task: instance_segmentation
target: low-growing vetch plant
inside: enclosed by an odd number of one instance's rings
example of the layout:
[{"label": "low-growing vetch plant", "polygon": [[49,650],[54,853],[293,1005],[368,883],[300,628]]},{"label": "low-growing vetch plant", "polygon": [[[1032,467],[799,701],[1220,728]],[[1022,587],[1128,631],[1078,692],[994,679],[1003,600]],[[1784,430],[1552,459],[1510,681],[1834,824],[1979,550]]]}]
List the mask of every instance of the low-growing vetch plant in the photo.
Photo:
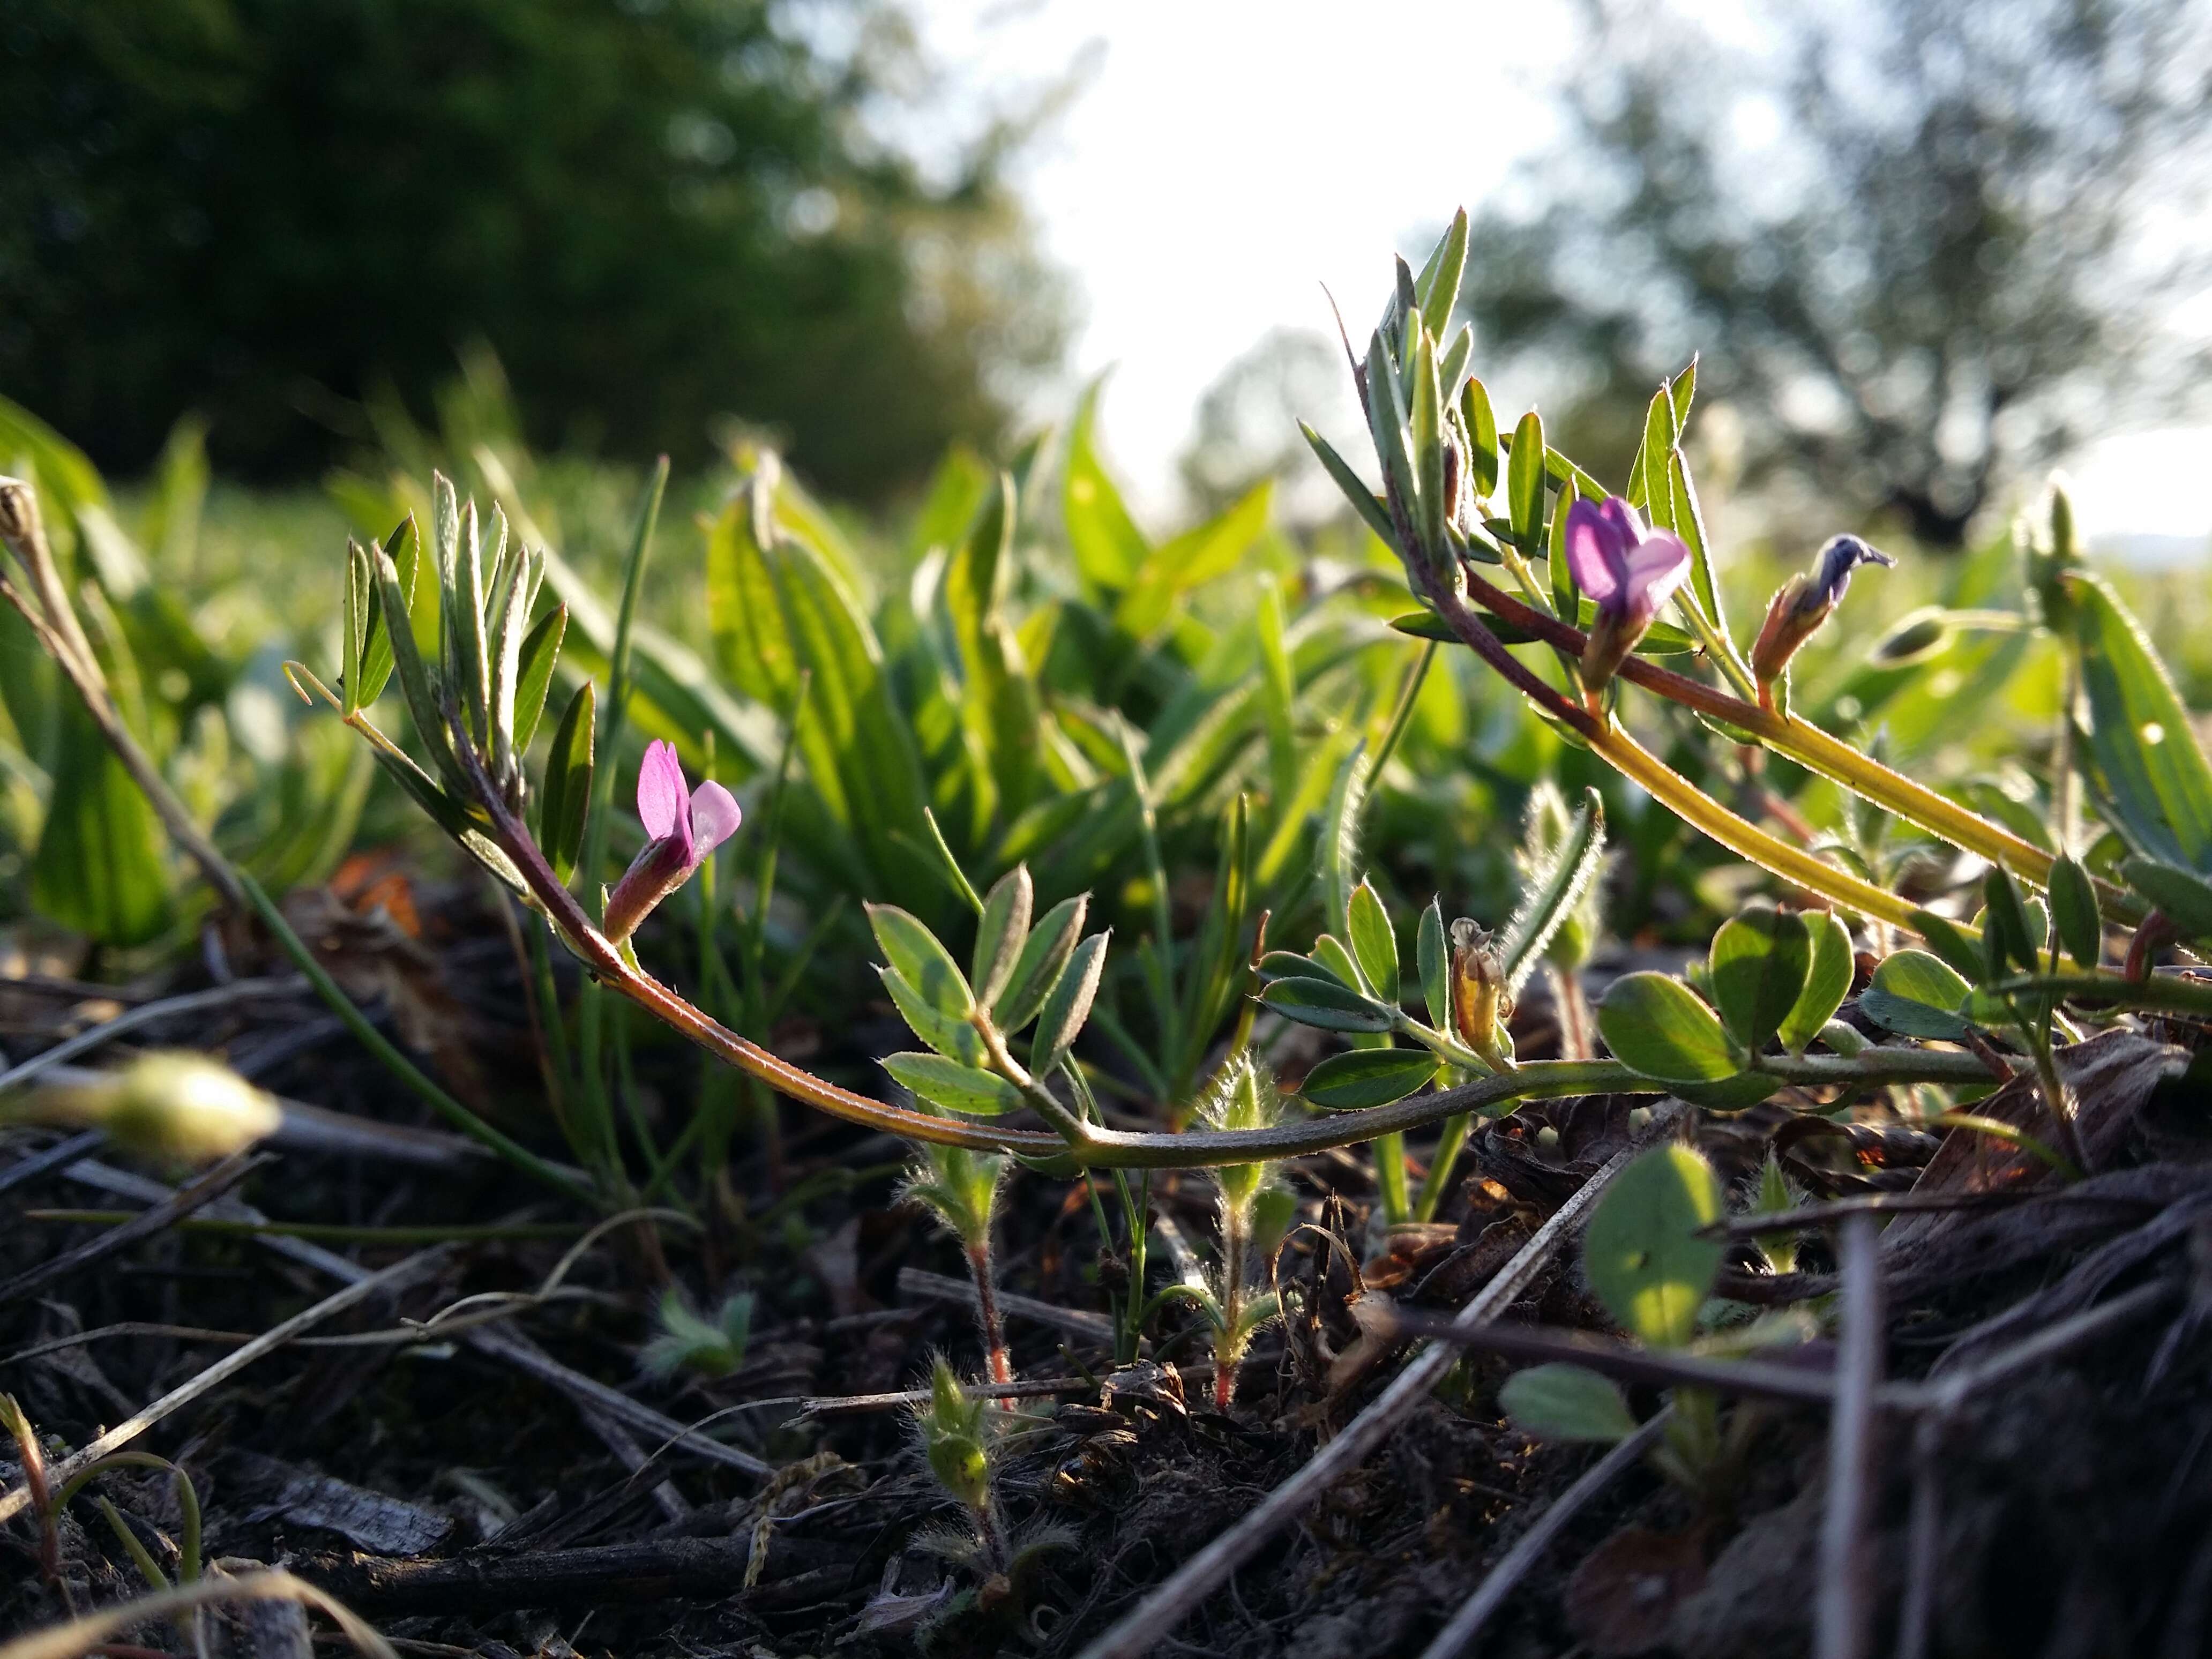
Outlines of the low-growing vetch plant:
[{"label": "low-growing vetch plant", "polygon": [[[1188,1294],[1216,1334],[1220,1404],[1269,1303],[1260,1284],[1269,1164],[1328,1148],[1371,1146],[1383,1226],[1434,1218],[1473,1121],[1529,1100],[1603,1093],[1677,1096],[1711,1113],[1738,1112],[1790,1089],[1831,1113],[1892,1085],[1923,1090],[1928,1127],[2006,1136],[2069,1176],[2090,1166],[2065,1084],[2064,1049],[2093,1028],[2156,1013],[2212,1014],[2212,987],[2160,966],[2160,953],[2212,940],[2212,771],[2172,682],[2113,589],[2083,564],[2062,490],[2022,527],[2021,608],[1947,611],[1901,623],[1834,692],[1793,684],[1808,649],[1847,625],[1850,576],[1889,556],[1842,534],[1775,595],[1749,644],[1730,624],[1683,441],[1697,390],[1694,363],[1652,398],[1638,457],[1615,490],[1549,446],[1535,412],[1501,426],[1452,317],[1468,232],[1461,216],[1419,274],[1401,261],[1382,319],[1350,362],[1374,443],[1380,491],[1316,436],[1313,445],[1397,573],[1362,573],[1413,641],[1372,719],[1303,695],[1374,647],[1264,582],[1237,676],[1154,676],[1194,582],[1233,570],[1256,538],[1243,503],[1195,538],[1156,546],[1110,514],[1069,513],[1072,599],[1015,617],[1006,605],[1024,489],[1036,458],[950,476],[901,609],[862,603],[862,568],[828,519],[758,453],[708,528],[708,596],[728,684],[639,621],[663,479],[645,491],[611,611],[538,538],[495,453],[477,459],[501,504],[482,511],[441,476],[420,513],[346,553],[335,675],[293,665],[295,682],[362,737],[375,764],[522,909],[559,1124],[609,1210],[670,1191],[695,1149],[716,1170],[737,1113],[715,1086],[671,1144],[626,1111],[633,1009],[769,1092],[916,1145],[911,1192],[960,1242],[975,1282],[989,1374],[1012,1375],[995,1307],[992,1225],[1012,1172],[1085,1180],[1108,1249],[1120,1200],[1117,1353],[1132,1358],[1163,1304],[1144,1280],[1147,1196],[1130,1170],[1212,1170],[1220,1196],[1219,1273]],[[1460,647],[1520,698],[1583,781],[1521,802],[1521,904],[1449,921],[1443,893],[1409,916],[1402,872],[1362,854],[1443,645]],[[2064,679],[2045,776],[2005,806],[1964,804],[1832,730],[1882,708],[1934,642],[1975,629],[2055,653]],[[1618,975],[1587,1019],[1580,982],[1606,921],[1596,889],[1627,783],[1649,798],[1613,849],[1647,866],[1653,837],[1686,825],[1764,875],[1771,893],[1724,923],[1696,973]],[[848,899],[866,903],[884,991],[921,1044],[883,1060],[894,1098],[879,1100],[779,1058],[763,1039]],[[0,486],[9,599],[94,708],[97,656],[44,545],[30,489]],[[1195,927],[1179,922],[1166,842],[1207,837],[1216,858]],[[803,853],[818,920],[770,969],[771,907]],[[2036,1079],[2045,1112],[2039,1133],[1959,1109],[2015,1073]],[[1520,1052],[1513,1017],[1539,965],[1549,968],[1559,1055]],[[1085,412],[1065,461],[1069,502],[1107,500]],[[688,990],[659,955],[671,915],[694,929],[697,969]],[[1938,847],[1956,854],[1949,882],[1900,891],[1907,857]],[[1047,661],[1073,652],[1097,699],[1048,698]],[[1295,1026],[1344,1037],[1346,1048],[1294,1073]],[[585,971],[574,1014],[558,1006],[555,949]],[[1141,919],[1119,957],[1091,907]],[[1844,1019],[1862,945],[1882,959]],[[1434,1129],[1418,1188],[1407,1137]],[[1266,1077],[1302,1079],[1273,1110]],[[749,819],[715,767],[753,792]],[[1266,927],[1310,947],[1265,951]],[[1146,1127],[1109,1121],[1110,1095]]]}]

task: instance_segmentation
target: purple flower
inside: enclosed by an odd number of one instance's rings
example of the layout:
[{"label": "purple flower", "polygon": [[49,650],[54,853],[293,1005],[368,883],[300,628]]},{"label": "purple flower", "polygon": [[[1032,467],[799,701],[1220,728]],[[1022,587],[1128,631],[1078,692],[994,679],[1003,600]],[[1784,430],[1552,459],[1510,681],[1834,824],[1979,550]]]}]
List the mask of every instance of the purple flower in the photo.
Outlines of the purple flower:
[{"label": "purple flower", "polygon": [[1625,500],[1614,495],[1598,504],[1579,498],[1569,506],[1565,544],[1569,569],[1581,592],[1595,603],[1596,617],[1587,640],[1581,666],[1585,690],[1594,695],[1601,690],[1649,628],[1656,613],[1690,571],[1691,556],[1686,544],[1670,531],[1646,529],[1636,510]]},{"label": "purple flower", "polygon": [[1895,559],[1850,535],[1837,535],[1821,549],[1810,572],[1794,575],[1774,597],[1751,654],[1752,669],[1759,686],[1762,702],[1772,707],[1771,688],[1779,680],[1797,649],[1824,623],[1847,592],[1852,571],[1862,564],[1894,565]]},{"label": "purple flower", "polygon": [[604,928],[608,938],[618,942],[629,937],[647,915],[688,879],[721,842],[735,832],[741,821],[741,808],[726,787],[710,779],[690,792],[675,747],[665,740],[654,740],[647,746],[639,775],[636,810],[649,840],[608,898]]}]

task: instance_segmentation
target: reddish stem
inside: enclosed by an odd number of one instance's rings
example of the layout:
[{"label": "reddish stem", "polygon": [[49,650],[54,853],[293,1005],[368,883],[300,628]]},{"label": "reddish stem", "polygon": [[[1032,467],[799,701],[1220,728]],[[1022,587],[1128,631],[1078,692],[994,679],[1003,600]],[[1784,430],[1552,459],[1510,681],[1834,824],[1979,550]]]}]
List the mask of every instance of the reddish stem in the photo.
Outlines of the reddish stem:
[{"label": "reddish stem", "polygon": [[[1011,1384],[1015,1379],[1005,1338],[1003,1322],[996,1298],[988,1244],[969,1245],[965,1251],[976,1291],[979,1326],[985,1352],[988,1370],[993,1383]],[[1016,1402],[1008,1397],[996,1401],[1000,1410],[1016,1410]]]}]

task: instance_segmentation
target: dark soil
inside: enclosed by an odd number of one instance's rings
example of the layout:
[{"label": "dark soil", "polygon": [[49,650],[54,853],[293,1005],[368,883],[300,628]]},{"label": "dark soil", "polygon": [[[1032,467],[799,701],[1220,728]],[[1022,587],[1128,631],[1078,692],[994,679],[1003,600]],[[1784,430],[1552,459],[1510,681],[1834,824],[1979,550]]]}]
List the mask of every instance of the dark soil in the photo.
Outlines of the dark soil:
[{"label": "dark soil", "polygon": [[[1294,1170],[1307,1223],[1280,1261],[1299,1316],[1263,1336],[1229,1415],[1212,1411],[1202,1370],[1112,1374],[1108,1346],[1022,1316],[1009,1322],[1022,1377],[1103,1379],[1029,1407],[1002,1443],[998,1486],[1023,1566],[986,1581],[942,1549],[963,1520],[927,1474],[905,1411],[759,1404],[910,1389],[939,1349],[972,1375],[981,1362],[967,1312],[901,1289],[901,1268],[960,1274],[960,1256],[894,1199],[899,1147],[784,1108],[780,1158],[743,1152],[700,1232],[615,1233],[569,1275],[577,1294],[520,1313],[514,1325],[566,1365],[712,1433],[782,1473],[767,1483],[674,1450],[635,1474],[563,1395],[459,1340],[283,1348],[137,1440],[187,1470],[205,1512],[207,1557],[285,1565],[347,1600],[410,1654],[1073,1654],[1279,1483],[1388,1382],[1398,1353],[1346,1359],[1360,1336],[1346,1304],[1363,1294],[1439,1312],[1462,1305],[1625,1133],[1631,1101],[1588,1100],[1532,1109],[1482,1130],[1443,1228],[1371,1243],[1365,1182],[1350,1159],[1315,1158]],[[2212,1651],[2212,1382],[2197,1322],[2212,1299],[2212,1172],[2198,1164],[2208,1091],[2185,1080],[2110,1103],[2094,1206],[2036,1197],[1893,1229],[1890,1370],[1911,1377],[2007,1309],[2016,1322],[1973,1340],[1984,1358],[2079,1308],[2166,1277],[2173,1297],[2116,1336],[2030,1369],[1923,1435],[1893,1423],[1881,1458],[1877,1652],[1893,1652],[1914,1581],[1912,1510],[1932,1516],[1930,1654],[2187,1656]],[[1534,1445],[1500,1414],[1504,1363],[1474,1356],[1377,1456],[1209,1600],[1164,1651],[1316,1659],[1414,1653],[1594,1452]],[[1825,1415],[1803,1407],[1736,1407],[1758,1416],[1740,1472],[1698,1502],[1639,1468],[1578,1518],[1482,1637],[1489,1656],[1657,1650],[1705,1659],[1807,1653],[1825,1485]],[[338,1285],[256,1239],[175,1226],[0,1306],[0,1377],[58,1458]],[[465,909],[405,948],[349,936],[351,982],[471,1098],[544,1146],[524,1009],[503,939]],[[573,1222],[574,1216],[494,1161],[464,1156],[444,1167],[281,1149],[234,1194],[278,1221],[382,1226]],[[94,1497],[173,1574],[184,1516],[167,1475],[138,1467],[100,1475],[61,1521],[52,1579],[28,1516],[0,1528],[0,1632],[20,1632],[143,1588]],[[303,999],[257,1002],[155,1036],[226,1051],[276,1093],[381,1121],[431,1127],[422,1110]],[[1104,1309],[1092,1212],[1060,1182],[1020,1178],[1001,1225],[1003,1289],[1085,1314]],[[392,1331],[471,1295],[535,1289],[571,1241],[527,1237],[451,1246],[416,1283],[319,1326],[315,1337]],[[742,1286],[760,1297],[746,1364],[720,1381],[656,1382],[637,1363],[661,1289],[672,1279],[702,1307]],[[134,1207],[58,1170],[10,1184],[9,1169],[61,1137],[19,1130],[0,1143],[0,1279],[100,1236],[110,1224],[36,1219],[42,1209]],[[1934,1147],[1866,1112],[1857,1135],[1794,1138],[1792,1172],[1820,1194],[1910,1186]],[[68,994],[0,988],[9,1054],[17,1060],[104,1012]],[[1702,1133],[1724,1174],[1747,1176],[1789,1114],[1775,1103]],[[1544,1326],[1604,1328],[1566,1258],[1515,1310]],[[697,1071],[686,1054],[641,1052],[643,1088],[664,1133]],[[1746,1252],[1729,1288],[1775,1304],[1831,1289],[1816,1243],[1795,1276],[1759,1283]],[[1211,1191],[1188,1178],[1156,1184],[1155,1206],[1193,1238],[1206,1234]],[[268,1620],[227,1638],[242,1653],[303,1652],[298,1625]],[[810,1062],[858,1079],[878,1032],[840,1033]],[[1206,1358],[1170,1313],[1155,1335],[1176,1363]],[[424,1248],[331,1244],[370,1268]],[[134,1641],[179,1651],[176,1632],[150,1626]]]}]

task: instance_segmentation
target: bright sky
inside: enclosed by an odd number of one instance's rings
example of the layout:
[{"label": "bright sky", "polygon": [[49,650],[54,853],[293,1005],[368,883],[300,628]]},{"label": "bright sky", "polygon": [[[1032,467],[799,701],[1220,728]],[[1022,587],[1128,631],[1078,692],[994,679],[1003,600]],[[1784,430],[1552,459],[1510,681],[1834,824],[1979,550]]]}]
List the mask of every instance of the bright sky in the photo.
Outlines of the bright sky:
[{"label": "bright sky", "polygon": [[[1227,365],[1274,327],[1331,328],[1322,283],[1336,295],[1357,337],[1366,330],[1388,292],[1390,253],[1494,186],[1516,157],[1543,146],[1557,131],[1547,95],[1577,33],[1564,0],[915,0],[927,47],[959,85],[1005,102],[1048,87],[1080,63],[1079,89],[1017,177],[1040,222],[1046,252],[1076,277],[1083,319],[1071,356],[1079,380],[1111,368],[1103,418],[1110,457],[1139,509],[1158,522],[1178,511],[1174,459],[1189,437],[1195,401]],[[2212,430],[2185,430],[2102,447],[2073,463],[2080,520],[2091,534],[2212,535],[2212,495],[2141,488],[2146,462],[2167,477],[2196,477],[2212,452]]]}]

